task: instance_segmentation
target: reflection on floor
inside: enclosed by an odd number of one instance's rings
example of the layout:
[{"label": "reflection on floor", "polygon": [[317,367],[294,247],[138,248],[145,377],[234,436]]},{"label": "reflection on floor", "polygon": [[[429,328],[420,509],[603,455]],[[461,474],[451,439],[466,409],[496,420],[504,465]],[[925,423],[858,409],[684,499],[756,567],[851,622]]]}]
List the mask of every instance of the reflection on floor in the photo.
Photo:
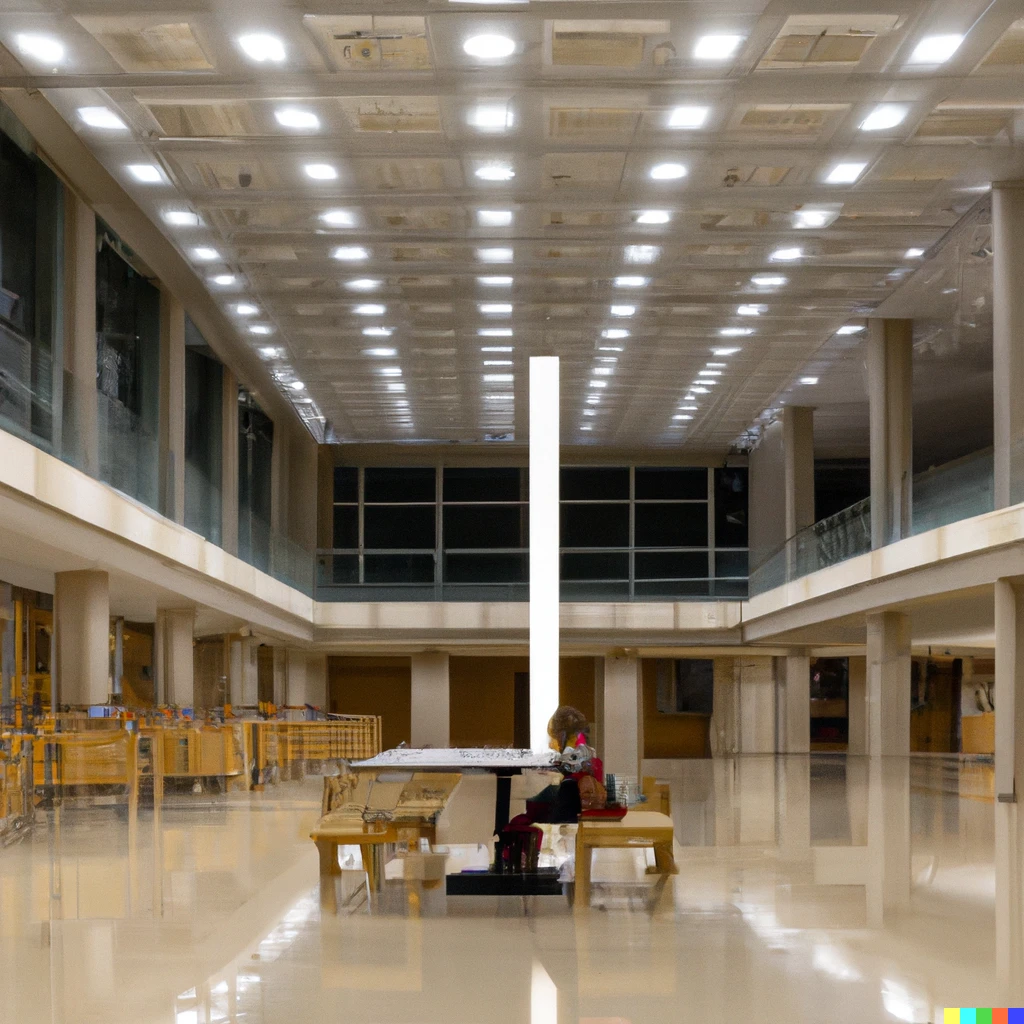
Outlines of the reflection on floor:
[{"label": "reflection on floor", "polygon": [[28,1021],[181,1024],[297,1022],[597,1024],[753,1021],[824,1022],[942,1021],[942,1006],[1023,1005],[1024,992],[1014,990],[1021,932],[1007,910],[1020,903],[996,894],[996,881],[1017,878],[1015,807],[992,803],[992,767],[953,758],[868,759],[814,755],[693,762],[651,762],[648,771],[670,781],[680,875],[659,886],[638,851],[599,851],[591,907],[575,914],[563,898],[511,899],[452,897],[418,883],[389,882],[382,896],[368,898],[359,870],[343,870],[332,898],[339,912],[322,912],[315,851],[307,837],[319,811],[319,780],[285,784],[263,794],[184,799],[140,816],[134,835],[114,808],[66,809],[44,817],[28,840],[0,851],[0,1024]]}]

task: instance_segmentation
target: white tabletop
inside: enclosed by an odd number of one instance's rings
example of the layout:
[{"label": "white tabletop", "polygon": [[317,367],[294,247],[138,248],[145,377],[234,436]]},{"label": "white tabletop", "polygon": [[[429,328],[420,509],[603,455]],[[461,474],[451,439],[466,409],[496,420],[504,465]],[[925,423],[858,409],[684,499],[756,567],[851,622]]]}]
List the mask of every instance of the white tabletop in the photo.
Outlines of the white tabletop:
[{"label": "white tabletop", "polygon": [[537,752],[527,749],[505,748],[409,748],[401,747],[385,751],[372,758],[355,763],[353,767],[363,769],[370,768],[447,771],[484,770],[540,770],[554,768],[557,756],[553,751]]}]

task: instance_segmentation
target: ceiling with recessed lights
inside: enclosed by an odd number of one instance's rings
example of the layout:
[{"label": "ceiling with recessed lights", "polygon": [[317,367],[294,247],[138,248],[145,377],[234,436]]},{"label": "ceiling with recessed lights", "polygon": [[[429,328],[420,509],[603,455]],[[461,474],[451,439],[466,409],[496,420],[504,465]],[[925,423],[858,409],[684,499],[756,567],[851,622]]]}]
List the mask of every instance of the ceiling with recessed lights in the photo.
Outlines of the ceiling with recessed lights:
[{"label": "ceiling with recessed lights", "polygon": [[194,266],[310,428],[338,441],[455,440],[526,436],[529,355],[562,357],[563,441],[624,447],[683,446],[695,452],[725,453],[784,401],[818,405],[821,443],[837,447],[859,412],[843,414],[866,318],[880,307],[931,313],[934,338],[946,334],[929,269],[950,232],[975,206],[991,181],[1024,175],[1024,3],[1018,0],[933,0],[686,3],[460,2],[433,0],[235,4],[199,0],[164,6],[160,0],[8,0],[0,20],[0,84],[40,90]]}]

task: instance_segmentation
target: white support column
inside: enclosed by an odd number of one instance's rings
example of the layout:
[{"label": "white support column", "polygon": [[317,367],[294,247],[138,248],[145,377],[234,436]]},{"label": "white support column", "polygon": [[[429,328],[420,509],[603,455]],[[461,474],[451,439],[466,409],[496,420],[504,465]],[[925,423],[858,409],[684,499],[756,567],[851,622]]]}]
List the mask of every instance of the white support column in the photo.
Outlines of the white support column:
[{"label": "white support column", "polygon": [[902,910],[909,906],[911,887],[910,796],[909,758],[894,759],[873,759],[869,762],[867,907],[869,928],[881,928],[892,912]]},{"label": "white support column", "polygon": [[787,539],[815,522],[814,451],[814,411],[811,407],[789,406],[782,413],[785,466],[785,507]]},{"label": "white support column", "polygon": [[750,657],[739,660],[739,754],[776,753],[776,688],[773,657]]},{"label": "white support column", "polygon": [[326,708],[326,655],[297,649],[287,649],[287,685],[288,703],[294,706],[307,704],[322,709]]},{"label": "white support column", "polygon": [[640,659],[632,655],[606,656],[604,660],[604,691],[603,698],[604,720],[604,735],[603,760],[607,772],[639,777],[642,755],[642,692]]},{"label": "white support column", "polygon": [[411,655],[411,746],[416,747],[448,747],[450,743],[449,654],[444,652],[425,652]]},{"label": "white support column", "polygon": [[1017,729],[1017,717],[1024,712],[1024,595],[1018,587],[1005,578],[995,583],[995,681],[994,692],[995,718],[995,789],[998,802],[1016,802],[1016,780],[1024,768],[1024,751],[1018,750],[1017,735],[1024,736],[1024,731]]},{"label": "white support column", "polygon": [[810,750],[810,659],[805,651],[797,651],[777,660],[777,668],[781,685],[778,696],[780,701],[779,714],[780,727],[779,752],[789,754],[805,754]]},{"label": "white support column", "polygon": [[546,750],[548,745],[547,723],[559,703],[560,524],[560,382],[558,357],[530,357],[529,517],[530,539],[529,563],[530,569],[530,743],[534,750]]},{"label": "white support column", "polygon": [[185,482],[185,315],[183,305],[164,287],[160,295],[161,331],[160,422],[160,444],[161,466],[160,491],[162,510],[167,517],[180,524],[184,524]]},{"label": "white support column", "polygon": [[155,649],[161,702],[180,707],[193,707],[195,699],[194,676],[194,636],[195,608],[158,609]]},{"label": "white support column", "polygon": [[293,704],[289,687],[288,666],[288,654],[286,648],[274,646],[273,650],[273,691],[272,702],[276,705],[281,706]]},{"label": "white support column", "polygon": [[239,430],[238,405],[238,383],[232,372],[225,365],[223,372],[222,433],[222,475],[221,498],[222,520],[222,548],[230,554],[237,554],[238,544]]},{"label": "white support column", "polygon": [[866,657],[849,657],[847,708],[848,714],[848,742],[847,753],[853,755],[864,755],[868,752],[867,729],[867,710]]},{"label": "white support column", "polygon": [[909,755],[911,678],[911,638],[909,617],[903,613],[885,612],[867,615],[868,752],[872,756]]},{"label": "white support column", "polygon": [[56,703],[77,705],[102,704],[108,702],[110,675],[110,614],[108,573],[100,571],[80,570],[55,573],[54,614],[56,669]]},{"label": "white support column", "polygon": [[255,707],[258,703],[258,686],[257,641],[251,637],[231,641],[229,688],[230,702],[234,707],[243,706]]},{"label": "white support column", "polygon": [[65,260],[64,360],[66,369],[70,370],[70,402],[65,395],[65,403],[71,414],[71,421],[64,424],[65,451],[70,450],[72,463],[92,477],[99,475],[99,454],[97,388],[96,295],[96,219],[92,209],[68,189],[66,193]]},{"label": "white support column", "polygon": [[910,536],[912,487],[912,356],[913,324],[911,320],[885,319],[879,318],[871,320],[868,341],[868,377],[870,416],[870,459],[872,548],[878,548]]},{"label": "white support column", "polygon": [[776,420],[766,427],[761,442],[750,456],[750,546],[752,567],[761,564],[790,538],[815,522],[813,408],[793,406],[784,409]]},{"label": "white support column", "polygon": [[1021,344],[1024,330],[1024,181],[994,183],[992,189],[993,317],[994,480],[995,509],[1002,508],[1024,500],[1024,349]]}]

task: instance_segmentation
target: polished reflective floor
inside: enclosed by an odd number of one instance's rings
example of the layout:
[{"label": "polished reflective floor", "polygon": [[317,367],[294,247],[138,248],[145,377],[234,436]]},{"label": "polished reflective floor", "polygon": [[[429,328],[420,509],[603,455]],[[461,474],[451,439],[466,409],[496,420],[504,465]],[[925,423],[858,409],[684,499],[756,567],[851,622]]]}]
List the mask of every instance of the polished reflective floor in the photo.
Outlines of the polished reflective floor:
[{"label": "polished reflective floor", "polygon": [[571,908],[565,898],[446,897],[442,889],[392,878],[381,895],[367,894],[357,855],[342,851],[343,872],[330,892],[321,893],[309,830],[319,814],[320,780],[283,784],[260,794],[169,798],[159,814],[143,810],[134,829],[116,806],[47,811],[26,840],[0,851],[0,1024],[26,1021],[185,1024],[290,1022],[592,1024],[759,1021],[868,1024],[875,1021],[941,1022],[943,1006],[1024,1005],[1018,981],[1022,956],[1016,807],[993,803],[992,766],[950,758],[869,759],[813,755],[691,762],[651,762],[648,771],[670,782],[680,875],[665,881],[647,874],[643,851],[598,851],[590,906]]}]

